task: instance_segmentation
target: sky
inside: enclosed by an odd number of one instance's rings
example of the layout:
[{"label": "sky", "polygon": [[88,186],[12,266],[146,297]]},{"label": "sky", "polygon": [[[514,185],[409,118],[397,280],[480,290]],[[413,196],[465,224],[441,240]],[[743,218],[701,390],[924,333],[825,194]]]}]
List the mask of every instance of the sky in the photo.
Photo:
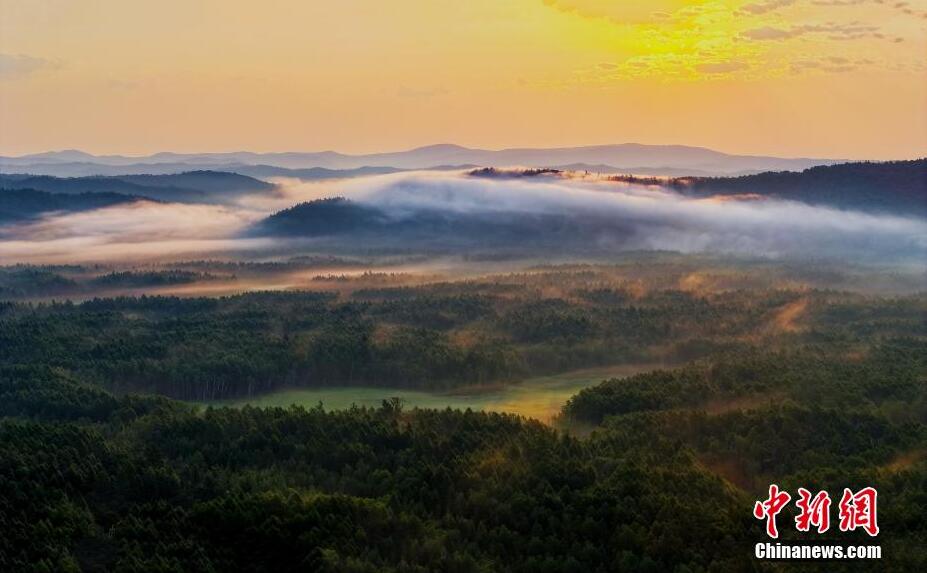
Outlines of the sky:
[{"label": "sky", "polygon": [[913,158],[927,155],[927,0],[467,0],[265,0],[0,0],[0,154],[13,155],[73,148],[95,153],[144,154],[160,151],[338,151],[356,153],[396,150],[437,143],[453,143],[482,148],[571,146],[629,142],[699,145],[733,153],[856,159]]}]

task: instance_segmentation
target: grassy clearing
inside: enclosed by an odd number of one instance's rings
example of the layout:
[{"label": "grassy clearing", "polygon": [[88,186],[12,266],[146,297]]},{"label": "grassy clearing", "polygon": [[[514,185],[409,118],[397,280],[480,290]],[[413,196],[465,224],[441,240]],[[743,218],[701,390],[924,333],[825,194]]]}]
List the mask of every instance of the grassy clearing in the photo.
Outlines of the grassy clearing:
[{"label": "grassy clearing", "polygon": [[328,410],[348,409],[353,405],[379,407],[382,401],[394,397],[403,398],[407,407],[439,409],[466,409],[512,413],[550,423],[570,397],[581,389],[597,384],[606,379],[627,376],[654,369],[658,365],[619,365],[608,367],[578,370],[556,375],[528,378],[516,384],[486,388],[471,387],[450,392],[428,392],[394,388],[361,386],[286,390],[250,398],[210,402],[209,405],[240,407],[247,405],[262,407],[286,407],[293,405],[312,407],[320,403]]}]

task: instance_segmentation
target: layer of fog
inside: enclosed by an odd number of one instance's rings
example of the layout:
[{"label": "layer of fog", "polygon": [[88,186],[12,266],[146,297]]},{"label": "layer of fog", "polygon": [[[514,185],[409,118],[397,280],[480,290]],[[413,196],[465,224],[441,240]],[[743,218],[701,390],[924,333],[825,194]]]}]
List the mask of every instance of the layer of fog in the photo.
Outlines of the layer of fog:
[{"label": "layer of fog", "polygon": [[589,247],[598,250],[660,250],[729,253],[769,256],[824,256],[884,258],[922,262],[927,260],[927,220],[847,211],[776,200],[726,201],[687,198],[664,190],[582,178],[542,177],[511,179],[475,178],[459,172],[409,172],[405,173],[311,183],[277,179],[281,191],[275,196],[247,196],[228,206],[137,203],[77,213],[53,214],[30,223],[0,226],[0,260],[4,265],[18,262],[53,263],[203,257],[237,254],[241,257],[295,252],[312,241],[248,236],[247,230],[263,217],[301,201],[341,195],[383,209],[397,218],[409,217],[421,209],[467,214],[494,213],[564,214],[607,222],[622,233],[600,233]]},{"label": "layer of fog", "polygon": [[669,250],[683,252],[710,252],[773,256],[887,256],[899,259],[927,260],[927,220],[897,216],[872,214],[770,199],[692,199],[659,188],[629,185],[597,180],[545,177],[510,179],[491,179],[432,173],[400,174],[348,181],[342,185],[343,194],[356,200],[383,208],[397,217],[406,217],[422,209],[472,214],[504,212],[534,214],[574,214],[578,217],[606,219],[623,233],[601,233],[598,245],[623,250]]},{"label": "layer of fog", "polygon": [[0,227],[0,259],[5,263],[65,263],[119,261],[134,261],[198,255],[234,250],[266,248],[274,243],[268,239],[237,239],[240,232],[265,214],[254,210],[223,206],[157,203],[140,201],[139,202],[74,213],[52,214],[32,222]]}]

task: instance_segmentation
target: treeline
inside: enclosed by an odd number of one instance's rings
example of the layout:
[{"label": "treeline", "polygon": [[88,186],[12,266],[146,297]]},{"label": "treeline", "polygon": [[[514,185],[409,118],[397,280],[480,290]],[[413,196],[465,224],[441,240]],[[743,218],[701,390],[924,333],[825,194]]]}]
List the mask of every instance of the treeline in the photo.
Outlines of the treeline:
[{"label": "treeline", "polygon": [[[916,297],[886,300],[784,291],[745,291],[700,294],[669,289],[635,294],[620,288],[559,288],[560,296],[544,296],[545,284],[535,287],[487,283],[443,283],[421,287],[366,289],[347,299],[332,293],[254,293],[224,298],[126,297],[90,300],[82,303],[4,304],[0,308],[0,365],[47,365],[119,393],[146,392],[193,400],[227,399],[298,386],[367,385],[431,389],[512,381],[528,376],[617,363],[680,362],[721,352],[743,351],[759,344],[779,346],[819,341],[849,349],[861,339],[925,332],[917,316],[924,304]],[[777,313],[803,296],[809,299],[808,331],[794,333],[776,328]],[[105,275],[100,281],[126,285],[136,281],[173,281],[193,278],[190,272],[164,275]]]},{"label": "treeline", "polygon": [[921,216],[927,215],[927,158],[906,161],[858,162],[817,166],[800,171],[765,172],[735,177],[650,177],[631,175],[617,175],[606,177],[608,181],[637,185],[665,187],[687,195],[701,197],[717,195],[755,195],[802,202],[810,204]]},{"label": "treeline", "polygon": [[923,374],[927,369],[927,343],[917,338],[898,338],[884,341],[865,351],[865,357],[848,359],[844,352],[822,345],[772,353],[755,351],[718,354],[673,370],[658,370],[621,379],[614,379],[581,391],[570,399],[564,409],[565,419],[583,423],[599,424],[609,417],[638,412],[684,409],[723,410],[726,404],[760,406],[771,403],[792,402],[834,408],[848,408],[864,405],[875,407],[887,402],[903,402],[927,419],[927,403],[923,402]]},{"label": "treeline", "polygon": [[88,296],[109,289],[131,289],[153,288],[220,279],[220,275],[184,269],[143,269],[101,272],[104,269],[89,267],[77,267],[63,273],[52,267],[25,265],[0,267],[0,299],[18,299],[34,297],[49,297]]},{"label": "treeline", "polygon": [[275,185],[240,174],[214,171],[189,171],[183,173],[156,175],[138,175],[59,177],[44,175],[16,174],[0,174],[0,206],[4,195],[26,189],[43,193],[57,201],[66,201],[69,195],[76,198],[83,197],[85,202],[91,199],[106,198],[132,201],[139,199],[172,202],[224,202],[249,193],[268,193],[276,189]]},{"label": "treeline", "polygon": [[812,167],[801,172],[766,172],[754,175],[722,178],[702,177],[679,178],[671,180],[668,185],[683,192],[706,195],[721,194],[758,194],[808,203],[921,216],[927,215],[927,158],[907,161],[873,162],[861,162]]},{"label": "treeline", "polygon": [[4,224],[32,219],[49,212],[73,212],[97,209],[122,204],[136,202],[138,198],[116,193],[102,192],[90,192],[75,194],[51,193],[30,188],[20,189],[0,189],[0,224]]}]

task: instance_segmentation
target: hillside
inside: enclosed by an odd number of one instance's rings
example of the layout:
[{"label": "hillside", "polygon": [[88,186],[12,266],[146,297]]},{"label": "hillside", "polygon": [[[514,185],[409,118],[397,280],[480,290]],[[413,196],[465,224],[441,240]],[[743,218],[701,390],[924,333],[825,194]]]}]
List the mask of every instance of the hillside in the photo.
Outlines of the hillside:
[{"label": "hillside", "polygon": [[451,209],[421,208],[388,209],[359,203],[340,197],[302,203],[274,214],[255,225],[250,233],[259,236],[298,237],[338,237],[341,244],[374,240],[380,245],[435,248],[474,247],[537,247],[543,245],[550,248],[593,250],[597,248],[592,242],[609,236],[616,240],[628,235],[627,223],[587,211],[548,213],[521,211],[496,211],[462,212]]},{"label": "hillside", "polygon": [[670,186],[685,193],[706,196],[717,195],[758,194],[813,204],[887,212],[927,215],[927,158],[918,160],[885,162],[881,163],[865,162],[813,167],[800,172],[767,172],[750,176],[722,178],[696,177],[676,178],[671,181]]},{"label": "hillside", "polygon": [[0,223],[5,223],[32,218],[47,212],[62,211],[83,211],[138,201],[138,197],[109,192],[92,193],[84,192],[71,194],[59,193],[53,193],[31,189],[0,189]]},{"label": "hillside", "polygon": [[274,185],[251,177],[235,173],[202,170],[200,171],[192,171],[176,174],[154,175],[136,175],[118,176],[119,180],[148,187],[190,189],[209,194],[217,195],[262,192],[274,190]]},{"label": "hillside", "polygon": [[116,193],[164,201],[197,203],[206,202],[222,202],[247,193],[268,192],[276,188],[272,184],[239,174],[211,171],[195,171],[176,174],[67,177],[66,178],[40,175],[16,174],[0,174],[0,188],[26,188],[61,194],[100,193]]},{"label": "hillside", "polygon": [[258,224],[254,230],[256,234],[295,236],[318,236],[335,235],[348,232],[357,232],[367,230],[379,230],[388,224],[385,214],[374,208],[364,206],[340,197],[336,197],[301,203],[272,215]]}]

